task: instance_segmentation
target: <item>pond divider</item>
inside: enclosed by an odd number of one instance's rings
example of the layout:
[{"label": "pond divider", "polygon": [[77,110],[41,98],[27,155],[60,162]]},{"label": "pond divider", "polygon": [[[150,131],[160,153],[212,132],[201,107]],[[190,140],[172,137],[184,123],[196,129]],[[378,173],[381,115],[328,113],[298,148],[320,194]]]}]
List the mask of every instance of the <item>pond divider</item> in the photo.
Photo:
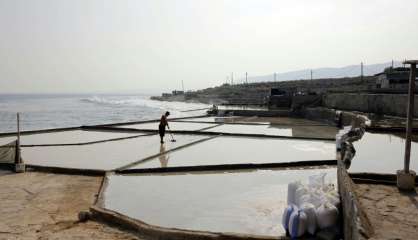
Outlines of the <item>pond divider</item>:
[{"label": "pond divider", "polygon": [[[134,121],[119,123],[103,124],[84,126],[69,127],[59,128],[53,128],[37,130],[20,131],[21,135],[26,135],[44,133],[56,132],[74,130],[81,130],[85,127],[106,126],[116,126],[120,125],[121,126],[125,125],[138,124],[154,122],[157,122],[161,120],[159,119],[151,119],[153,120]],[[210,116],[208,115],[199,115],[197,116],[184,117],[168,119],[171,120],[177,120],[195,118],[201,118]],[[16,136],[18,132],[8,132],[4,133],[0,133],[0,137],[12,136]]]},{"label": "pond divider", "polygon": [[42,147],[61,146],[78,146],[94,144],[107,142],[123,140],[136,138],[141,137],[156,135],[157,134],[151,133],[147,133],[149,134],[143,134],[125,137],[115,138],[101,140],[88,142],[72,143],[53,144],[37,144],[25,145],[21,145],[21,147]]},{"label": "pond divider", "polygon": [[[397,184],[397,175],[395,174],[390,174],[370,173],[349,173],[349,177],[350,176],[354,183],[365,184],[372,184],[389,185],[396,186]],[[418,186],[418,175],[415,179],[415,185]]]},{"label": "pond divider", "polygon": [[309,127],[314,126],[330,126],[330,125],[322,123],[314,124],[313,123],[309,124],[301,124],[281,123],[269,123],[255,122],[215,122],[195,121],[189,121],[179,120],[175,120],[171,122],[191,123],[197,123],[216,124],[235,125],[251,125],[260,126],[258,125],[265,126],[270,126],[268,125],[275,126],[290,126],[288,127],[297,126],[305,126]]},{"label": "pond divider", "polygon": [[[204,131],[196,130],[198,131],[180,130],[170,130],[169,133],[181,134],[198,135],[213,135],[217,136],[220,135],[224,136],[241,137],[267,138],[274,139],[300,140],[319,141],[330,141],[334,142],[336,138],[306,137],[301,137],[281,136],[277,135],[255,134],[236,133],[216,132]],[[106,130],[124,132],[141,132],[158,133],[158,130],[150,129],[123,128],[106,127],[88,126],[83,126],[82,129],[93,130]]]},{"label": "pond divider", "polygon": [[352,240],[356,239],[369,239],[374,234],[374,230],[365,212],[360,204],[359,199],[355,191],[355,184],[347,171],[355,154],[355,150],[353,146],[352,142],[359,140],[363,136],[365,129],[365,124],[360,124],[360,127],[354,128],[357,125],[353,125],[349,128],[342,130],[343,134],[338,136],[337,143],[337,148],[338,164],[337,171],[338,187],[341,198],[343,222],[344,239]]},{"label": "pond divider", "polygon": [[38,165],[26,164],[26,171],[33,171],[51,173],[55,173],[73,175],[97,176],[104,176],[106,172],[106,170],[94,169],[88,169],[70,168],[62,167],[42,166]]},{"label": "pond divider", "polygon": [[114,171],[118,174],[122,174],[126,175],[128,174],[151,173],[162,173],[183,172],[206,171],[219,171],[236,170],[259,169],[285,168],[306,167],[318,167],[322,166],[326,167],[331,166],[337,166],[337,160],[311,160],[309,161],[286,162],[282,163],[265,163],[255,164],[251,163],[235,164],[227,164],[209,165],[187,166],[176,167],[158,168],[131,169],[121,169]]}]

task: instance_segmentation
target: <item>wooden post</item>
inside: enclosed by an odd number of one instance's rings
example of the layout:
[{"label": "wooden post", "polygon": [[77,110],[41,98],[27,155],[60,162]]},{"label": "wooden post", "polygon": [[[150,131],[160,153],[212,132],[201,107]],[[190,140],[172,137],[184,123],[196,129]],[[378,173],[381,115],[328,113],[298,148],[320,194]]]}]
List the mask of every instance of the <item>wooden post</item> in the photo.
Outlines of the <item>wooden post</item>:
[{"label": "wooden post", "polygon": [[15,163],[17,164],[21,163],[21,156],[20,152],[21,154],[20,143],[20,115],[21,114],[17,113],[17,135],[16,150],[16,154]]},{"label": "wooden post", "polygon": [[414,105],[415,87],[416,63],[411,63],[410,72],[409,86],[408,97],[407,120],[406,133],[405,152],[404,159],[404,169],[405,173],[409,173],[410,159],[411,141],[411,137],[413,125]]}]

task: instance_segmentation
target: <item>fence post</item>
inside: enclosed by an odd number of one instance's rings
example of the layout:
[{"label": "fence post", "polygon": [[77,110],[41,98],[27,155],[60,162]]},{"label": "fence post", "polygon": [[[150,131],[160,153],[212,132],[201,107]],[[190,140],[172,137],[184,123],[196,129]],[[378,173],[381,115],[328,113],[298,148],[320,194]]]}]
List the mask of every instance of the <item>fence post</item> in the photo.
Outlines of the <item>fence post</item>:
[{"label": "fence post", "polygon": [[25,165],[22,161],[21,157],[20,138],[20,115],[21,114],[17,113],[17,137],[16,146],[15,165],[15,171],[16,173],[20,173],[25,172]]}]

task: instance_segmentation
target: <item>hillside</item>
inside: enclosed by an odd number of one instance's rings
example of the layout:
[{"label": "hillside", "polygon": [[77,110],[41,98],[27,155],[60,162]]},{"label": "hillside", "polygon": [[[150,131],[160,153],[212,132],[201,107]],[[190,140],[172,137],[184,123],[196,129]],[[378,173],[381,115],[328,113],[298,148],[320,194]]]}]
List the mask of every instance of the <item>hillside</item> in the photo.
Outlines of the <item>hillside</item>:
[{"label": "hillside", "polygon": [[206,103],[213,104],[252,104],[256,105],[264,103],[265,99],[269,94],[271,88],[278,88],[287,91],[296,92],[300,91],[305,92],[312,92],[321,93],[329,91],[362,91],[372,89],[375,85],[376,77],[372,76],[365,76],[362,81],[360,77],[346,78],[329,78],[309,80],[298,80],[286,81],[266,82],[234,85],[224,84],[220,86],[195,91],[187,92],[186,94],[169,97],[152,97],[156,100],[173,101],[185,101]]}]

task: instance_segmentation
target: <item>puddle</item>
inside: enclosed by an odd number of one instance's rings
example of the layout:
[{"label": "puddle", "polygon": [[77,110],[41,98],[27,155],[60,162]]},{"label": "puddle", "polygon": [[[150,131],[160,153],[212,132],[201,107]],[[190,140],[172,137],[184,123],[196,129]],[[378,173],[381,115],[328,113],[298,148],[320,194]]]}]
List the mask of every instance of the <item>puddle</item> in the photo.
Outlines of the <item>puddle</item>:
[{"label": "puddle", "polygon": [[[141,135],[137,133],[119,133],[115,132],[95,131],[72,130],[68,131],[52,132],[46,133],[42,133],[27,135],[21,135],[21,145],[31,145],[54,144],[59,144],[82,143],[105,140],[108,139],[120,138],[138,135]],[[16,137],[8,137],[4,138],[0,138],[0,144],[3,144],[4,141],[12,141],[16,139]]]},{"label": "puddle", "polygon": [[330,160],[336,158],[335,149],[335,145],[333,142],[313,141],[252,138],[228,137],[218,137],[213,139],[196,144],[183,149],[166,154],[137,165],[130,168],[150,168],[169,167],[188,166],[207,165],[230,164],[253,163],[265,163],[303,161],[312,160]]},{"label": "puddle", "polygon": [[285,234],[281,224],[282,213],[287,201],[287,184],[292,181],[300,179],[307,180],[308,176],[324,172],[330,181],[336,183],[336,168],[330,169],[298,170],[263,170],[243,172],[214,173],[132,176],[113,175],[109,177],[109,183],[105,192],[104,207],[150,224],[170,228],[219,232],[229,232],[270,236],[280,236]]},{"label": "puddle", "polygon": [[[356,152],[348,172],[368,172],[381,173],[396,174],[396,170],[403,169],[404,157],[405,139],[391,134],[372,133],[367,132],[363,135],[362,139],[353,143],[355,148]],[[418,142],[411,142],[411,156],[410,169],[417,171],[418,169],[418,163],[417,159],[418,153]]]},{"label": "puddle", "polygon": [[[22,148],[22,157],[27,164],[32,164],[36,165],[75,168],[92,169],[102,169],[107,170],[114,169],[156,154],[160,153],[160,140],[157,134],[152,136],[145,136],[137,138],[115,141],[94,144],[79,146],[63,146],[41,147],[32,147]],[[166,138],[165,149],[167,150],[187,144],[191,142],[205,138],[201,136],[183,135],[175,135],[177,142],[171,142]]]},{"label": "puddle", "polygon": [[[177,130],[181,131],[184,130],[194,131],[202,129],[208,127],[213,127],[214,125],[215,124],[207,123],[199,123],[179,122],[170,122],[169,120],[169,123],[170,129],[174,131]],[[119,128],[126,128],[143,129],[158,130],[158,128],[159,122],[154,122],[152,123],[136,124],[119,126]]]}]

